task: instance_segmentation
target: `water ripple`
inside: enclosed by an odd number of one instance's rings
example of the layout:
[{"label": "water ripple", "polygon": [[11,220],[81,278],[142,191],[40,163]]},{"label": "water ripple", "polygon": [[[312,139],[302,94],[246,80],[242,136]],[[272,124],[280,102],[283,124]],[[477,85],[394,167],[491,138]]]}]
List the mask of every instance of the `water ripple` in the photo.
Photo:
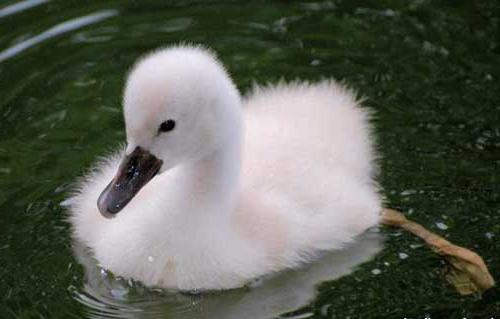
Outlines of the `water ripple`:
[{"label": "water ripple", "polygon": [[59,24],[37,35],[19,43],[1,52],[0,53],[0,63],[39,43],[65,33],[76,30],[88,25],[94,24],[119,14],[118,10],[111,9],[109,10],[103,10],[81,17],[75,18]]},{"label": "water ripple", "polygon": [[10,5],[0,9],[0,18],[3,18],[17,13],[34,7],[45,3],[49,1],[47,0],[28,0]]}]

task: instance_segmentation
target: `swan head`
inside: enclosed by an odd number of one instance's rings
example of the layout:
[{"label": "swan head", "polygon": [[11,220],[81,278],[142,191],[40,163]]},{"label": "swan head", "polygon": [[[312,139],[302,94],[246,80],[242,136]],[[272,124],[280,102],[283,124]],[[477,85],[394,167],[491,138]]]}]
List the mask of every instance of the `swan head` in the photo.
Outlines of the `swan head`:
[{"label": "swan head", "polygon": [[105,217],[115,216],[155,175],[160,174],[178,165],[199,160],[224,147],[233,139],[238,138],[241,124],[240,95],[222,65],[211,52],[200,47],[188,46],[179,46],[156,51],[139,60],[130,73],[126,83],[123,100],[123,108],[126,130],[127,144],[126,155],[119,167],[115,177],[101,194],[98,200],[98,208]]}]

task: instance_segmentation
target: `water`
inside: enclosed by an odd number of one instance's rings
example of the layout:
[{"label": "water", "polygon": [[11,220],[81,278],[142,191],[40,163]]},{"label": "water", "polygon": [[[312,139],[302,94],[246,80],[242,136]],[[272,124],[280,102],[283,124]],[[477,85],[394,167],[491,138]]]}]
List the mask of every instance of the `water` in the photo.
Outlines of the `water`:
[{"label": "water", "polygon": [[290,318],[489,318],[500,315],[500,289],[494,288],[481,297],[460,297],[442,278],[442,261],[411,235],[384,227],[385,247],[379,252],[379,239],[368,238],[345,251],[328,256],[310,268],[263,279],[244,289],[218,294],[183,294],[152,290],[102,272],[85,250],[72,242],[62,203],[72,182],[88,168],[96,157],[114,149],[124,138],[120,102],[124,78],[133,61],[151,49],[181,41],[204,43],[216,50],[243,92],[256,80],[260,82],[299,78],[312,80],[332,76],[349,84],[367,98],[366,103],[377,111],[375,130],[380,146],[382,172],[380,178],[389,205],[405,211],[408,215],[449,239],[481,253],[495,278],[500,278],[500,93],[500,5],[495,1],[361,1],[251,3],[176,1],[167,6],[161,1],[26,1],[3,1],[0,5],[0,244],[0,318],[89,318],[110,317],[133,318],[259,318],[263,316]]}]

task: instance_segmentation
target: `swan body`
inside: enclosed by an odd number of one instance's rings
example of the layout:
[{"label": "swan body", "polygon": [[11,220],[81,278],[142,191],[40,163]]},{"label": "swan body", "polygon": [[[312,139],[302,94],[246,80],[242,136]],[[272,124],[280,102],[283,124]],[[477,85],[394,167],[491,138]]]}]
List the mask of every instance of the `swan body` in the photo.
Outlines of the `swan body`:
[{"label": "swan body", "polygon": [[[259,276],[298,266],[313,259],[323,251],[339,249],[378,222],[381,203],[373,177],[376,171],[368,114],[359,104],[352,92],[330,79],[314,84],[304,82],[282,83],[273,86],[257,87],[243,100],[223,66],[209,50],[193,46],[177,46],[153,52],[140,60],[132,69],[125,88],[123,104],[127,138],[127,147],[102,160],[79,184],[70,201],[70,219],[76,239],[90,247],[99,263],[117,275],[138,280],[149,286],[186,290],[201,289],[226,289],[239,287]],[[131,159],[138,150],[156,163],[153,175],[141,180],[141,164]],[[123,195],[139,181],[143,185],[123,202]],[[166,120],[175,121],[175,128],[165,126]],[[111,211],[113,218],[102,217]],[[127,179],[124,187],[121,177]]]}]

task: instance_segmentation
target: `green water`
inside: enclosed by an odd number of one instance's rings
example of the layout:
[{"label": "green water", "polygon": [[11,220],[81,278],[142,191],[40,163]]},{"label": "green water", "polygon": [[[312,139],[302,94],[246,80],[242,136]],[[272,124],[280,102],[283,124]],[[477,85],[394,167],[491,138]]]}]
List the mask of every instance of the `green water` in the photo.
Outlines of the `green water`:
[{"label": "green water", "polygon": [[[458,244],[472,248],[483,256],[494,277],[500,279],[500,3],[496,1],[438,1],[412,0],[302,2],[282,1],[253,3],[177,1],[165,6],[164,1],[32,1],[17,2],[31,7],[22,9],[12,1],[0,2],[0,318],[218,318],[214,313],[236,313],[232,318],[258,318],[264,312],[287,318],[500,318],[500,292],[497,287],[479,296],[460,297],[443,279],[443,262],[411,235],[382,227],[386,239],[382,249],[359,265],[348,262],[353,251],[339,253],[333,257],[349,266],[322,280],[310,292],[302,286],[296,274],[284,274],[251,287],[221,294],[181,294],[147,289],[138,284],[113,278],[83,257],[82,249],[71,242],[65,210],[60,206],[73,182],[95,159],[125,141],[120,106],[124,78],[133,61],[150,49],[182,41],[202,42],[216,50],[243,92],[256,80],[260,82],[299,78],[308,79],[331,77],[347,82],[367,98],[366,104],[376,110],[375,130],[380,146],[382,172],[380,178],[388,205],[403,210],[409,216]],[[300,293],[304,300],[286,308],[285,293]],[[246,308],[237,309],[245,300]],[[367,239],[368,247],[376,241]]]}]

